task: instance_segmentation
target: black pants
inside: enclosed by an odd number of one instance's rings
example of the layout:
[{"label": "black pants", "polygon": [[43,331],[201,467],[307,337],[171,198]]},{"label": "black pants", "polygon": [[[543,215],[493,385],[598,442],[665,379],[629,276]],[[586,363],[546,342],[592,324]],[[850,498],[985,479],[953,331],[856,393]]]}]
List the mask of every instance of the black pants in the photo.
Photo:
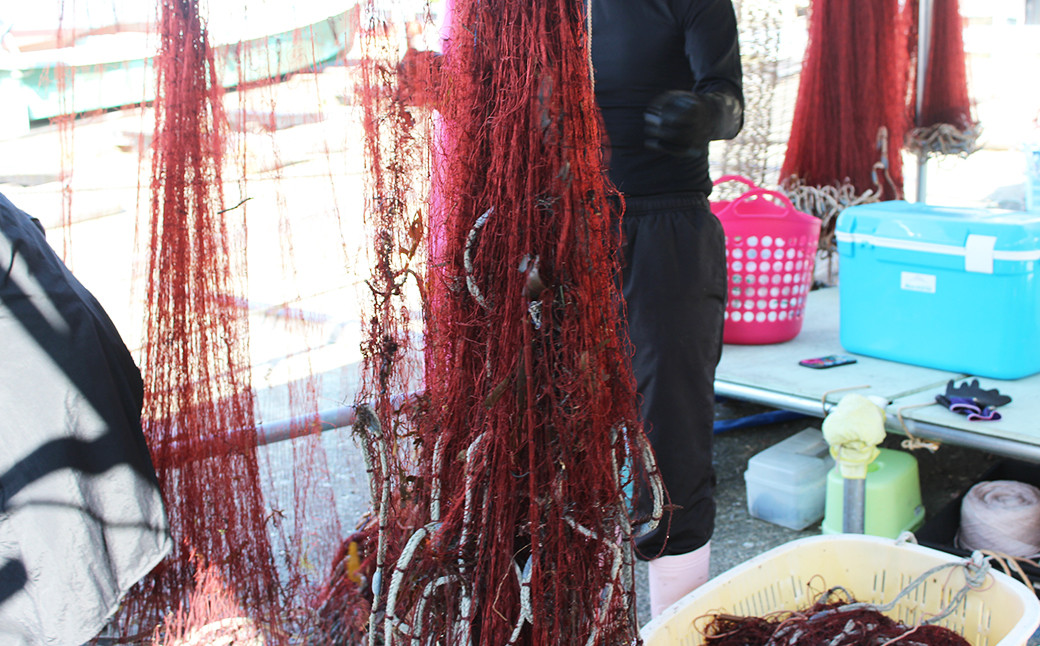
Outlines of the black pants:
[{"label": "black pants", "polygon": [[[622,223],[624,262],[622,277],[629,335],[634,347],[633,367],[640,399],[640,413],[662,474],[671,505],[657,529],[637,539],[638,556],[644,560],[666,555],[688,553],[706,544],[714,530],[716,480],[712,462],[714,410],[714,374],[721,354],[726,288],[725,240],[721,225],[711,211],[706,197],[701,192],[660,196],[627,198]],[[641,487],[640,509],[649,509],[649,491]]]}]

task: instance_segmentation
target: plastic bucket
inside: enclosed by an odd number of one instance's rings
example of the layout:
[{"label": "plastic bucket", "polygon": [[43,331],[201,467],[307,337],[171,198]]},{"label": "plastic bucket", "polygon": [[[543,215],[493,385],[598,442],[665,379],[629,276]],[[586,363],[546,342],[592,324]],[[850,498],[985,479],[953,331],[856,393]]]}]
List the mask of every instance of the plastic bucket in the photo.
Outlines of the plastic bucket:
[{"label": "plastic bucket", "polygon": [[[810,536],[781,545],[719,575],[682,598],[639,631],[646,646],[701,646],[707,642],[700,630],[714,614],[761,617],[780,612],[795,613],[810,606],[827,586],[842,586],[859,601],[877,604],[896,604],[886,615],[908,625],[916,625],[939,614],[965,587],[964,559],[933,549],[869,535],[840,534],[831,536]],[[1025,646],[1040,623],[1040,602],[1029,587],[991,568],[983,585],[970,588],[958,602],[954,611],[936,623],[960,634],[971,644],[997,646]],[[933,567],[951,566],[921,580],[921,576]]]},{"label": "plastic bucket", "polygon": [[714,203],[712,209],[721,222],[725,233],[728,279],[728,295],[725,316],[724,343],[748,345],[778,343],[793,339],[801,331],[807,295],[812,285],[814,264],[821,224],[819,219],[796,210],[786,196],[778,192],[760,188],[753,188],[734,200]]}]

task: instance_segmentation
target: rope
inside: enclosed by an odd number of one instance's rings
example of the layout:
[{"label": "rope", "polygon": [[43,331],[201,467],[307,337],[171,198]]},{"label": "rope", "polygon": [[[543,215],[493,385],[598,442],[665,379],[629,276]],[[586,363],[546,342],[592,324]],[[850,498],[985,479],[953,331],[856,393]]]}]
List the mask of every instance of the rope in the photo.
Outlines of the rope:
[{"label": "rope", "polygon": [[[431,487],[436,493],[431,497],[430,512],[434,521],[415,531],[409,539],[395,564],[387,597],[384,624],[384,646],[392,646],[395,635],[399,634],[412,637],[413,643],[418,643],[418,636],[422,635],[422,614],[425,610],[427,601],[437,589],[453,582],[459,583],[461,590],[459,628],[460,634],[469,635],[468,627],[473,606],[470,592],[466,584],[466,564],[463,558],[458,558],[459,574],[441,576],[424,587],[420,600],[412,610],[413,624],[409,624],[396,615],[397,602],[404,579],[413,558],[423,540],[440,530],[440,483],[438,478]],[[487,433],[481,433],[468,447],[466,455],[466,486],[462,528],[459,545],[463,549],[470,539],[477,476],[476,467],[485,448]],[[524,594],[523,577],[518,574],[518,583],[521,587],[521,601],[523,608],[511,641],[513,643],[523,624],[531,614],[529,596]],[[439,441],[434,450],[435,460],[443,460],[443,445]],[[415,576],[416,581],[423,576]]]},{"label": "rope", "polygon": [[790,182],[790,186],[785,192],[794,205],[798,210],[812,214],[825,220],[835,217],[843,210],[850,206],[877,201],[875,194],[870,190],[858,195],[854,186],[850,183],[846,182],[838,184],[814,186],[805,184],[800,178],[795,177]]},{"label": "rope", "polygon": [[[650,483],[653,503],[651,515],[643,534],[647,533],[657,527],[663,515],[664,507],[664,490],[663,479],[657,467],[653,451],[645,434],[640,433],[637,437],[641,440],[642,448],[641,453],[647,477]],[[627,549],[622,552],[624,560],[621,572],[623,577],[622,582],[625,590],[634,590],[634,564],[635,554],[632,549]],[[623,536],[636,536],[633,532],[627,511],[622,504],[618,514],[618,523]],[[635,604],[629,604],[630,620],[633,626],[638,625],[638,612]],[[618,482],[622,482],[621,472],[616,458],[612,462],[614,479]],[[616,445],[619,435],[616,426],[612,431],[612,440]]]},{"label": "rope", "polygon": [[530,592],[530,583],[532,570],[530,557],[525,564],[525,567],[521,570],[518,564],[514,564],[514,569],[520,589],[521,612],[514,630],[506,646],[513,646],[516,642],[520,635],[525,622],[534,622]]},{"label": "rope", "polygon": [[962,157],[966,157],[980,149],[977,142],[982,130],[977,122],[966,129],[961,129],[949,124],[940,123],[931,126],[914,128],[906,136],[906,148],[917,155],[946,155],[955,154]]},{"label": "rope", "polygon": [[880,201],[877,193],[871,190],[858,195],[855,187],[848,181],[839,184],[814,186],[805,184],[802,179],[794,176],[783,183],[783,191],[797,210],[821,218],[821,235],[819,245],[820,250],[831,250],[833,246],[833,223],[844,209],[852,206]]},{"label": "rope", "polygon": [[[382,578],[387,550],[386,533],[389,517],[389,502],[390,488],[386,478],[389,470],[388,463],[389,448],[386,444],[379,418],[370,405],[364,404],[357,407],[357,421],[354,426],[354,432],[363,438],[364,456],[367,470],[370,475],[370,489],[373,500],[373,505],[378,511],[378,534],[376,568],[372,583],[373,602],[371,607],[378,608],[382,587]],[[369,619],[368,640],[370,646],[376,646],[378,633],[377,626],[378,620],[376,612],[372,612]],[[375,460],[372,452],[377,454],[380,467],[379,477],[373,477]],[[378,491],[379,483],[383,483],[381,492]]]},{"label": "rope", "polygon": [[468,541],[468,535],[472,519],[472,511],[474,504],[474,484],[476,476],[474,469],[477,463],[477,454],[488,437],[486,431],[478,436],[470,445],[467,450],[466,456],[465,479],[465,495],[464,512],[462,526],[462,534],[460,540],[460,548],[466,548]]},{"label": "rope", "polygon": [[907,450],[925,449],[935,453],[941,446],[939,442],[922,440],[916,437],[909,429],[903,417],[903,411],[917,408],[921,408],[937,404],[933,401],[925,403],[900,407],[897,411],[897,416],[901,427],[907,438],[901,442],[901,447]]},{"label": "rope", "polygon": [[[593,0],[589,0],[586,4],[586,33],[591,42],[592,30],[592,6]],[[589,47],[586,61],[589,77],[594,87],[595,84],[595,74],[591,47]]]},{"label": "rope", "polygon": [[[922,622],[922,625],[935,623],[945,618],[956,610],[970,591],[982,588],[990,571],[990,565],[980,552],[976,552],[969,558],[956,562],[940,564],[922,573],[901,590],[891,601],[885,604],[876,604],[865,602],[851,603],[815,614],[807,621],[812,622],[831,615],[859,610],[872,610],[885,614],[895,609],[901,599],[909,594],[935,574],[947,569],[964,568],[965,584],[951,597],[949,602],[936,614]],[[845,591],[837,586],[826,592],[823,598],[827,598],[835,591]]]},{"label": "rope", "polygon": [[896,199],[902,199],[902,192],[891,176],[888,154],[888,130],[884,125],[877,130],[876,141],[878,158],[871,168],[871,179],[875,187],[859,193],[856,187],[849,178],[831,185],[810,185],[803,179],[796,175],[791,175],[781,182],[781,188],[797,210],[818,217],[821,221],[821,231],[818,246],[820,250],[830,252],[835,249],[834,236],[834,225],[839,215],[848,207],[880,201],[888,188]]},{"label": "rope", "polygon": [[471,258],[471,249],[476,239],[478,231],[485,225],[490,215],[495,211],[493,205],[479,217],[468,235],[464,251],[464,265],[466,273],[466,282],[468,290],[474,299],[483,309],[488,310],[490,306],[479,290],[473,277],[474,268]]},{"label": "rope", "polygon": [[564,521],[576,531],[589,539],[604,544],[613,554],[610,579],[601,594],[601,602],[597,614],[597,621],[593,622],[593,627],[585,646],[594,646],[599,638],[600,625],[606,616],[612,602],[614,590],[613,581],[616,581],[621,566],[624,560],[622,550],[619,543],[613,540],[602,541],[596,532],[582,525],[569,516],[565,516]]},{"label": "rope", "polygon": [[853,386],[830,390],[823,393],[821,397],[821,410],[825,415],[829,412],[828,407],[828,403],[827,401],[830,395],[841,392],[844,392],[852,390],[870,389],[871,385],[861,385],[859,386]]},{"label": "rope", "polygon": [[1036,569],[1040,569],[1040,564],[1037,560],[1018,557],[1003,553],[990,550],[978,550],[983,554],[987,556],[991,562],[996,562],[1008,576],[1013,576],[1012,571],[1029,587],[1035,589],[1036,586],[1022,568],[1022,564],[1029,565]]},{"label": "rope", "polygon": [[1040,489],[1027,483],[1010,480],[995,480],[977,483],[969,489],[961,504],[961,520],[956,542],[966,550],[991,550],[1017,557],[1032,557],[1040,553]]},{"label": "rope", "polygon": [[[455,581],[458,577],[445,575],[440,577],[426,586],[423,591],[421,598],[416,604],[414,611],[415,618],[413,627],[414,633],[412,640],[413,646],[419,646],[421,643],[419,636],[423,635],[422,618],[425,611],[427,602],[433,595],[436,589]],[[457,639],[457,635],[468,635],[465,639],[469,640],[468,633],[468,628],[459,622],[456,627],[456,633],[452,635],[452,639]]]},{"label": "rope", "polygon": [[890,164],[888,156],[888,147],[889,136],[887,127],[881,126],[877,130],[876,144],[879,154],[879,159],[873,166],[871,172],[871,177],[877,190],[878,197],[884,194],[884,188],[881,184],[881,180],[879,174],[883,175],[888,188],[892,193],[893,199],[903,199],[902,189],[897,186],[890,173]]},{"label": "rope", "polygon": [[411,634],[411,628],[401,619],[396,616],[396,603],[403,578],[412,558],[423,540],[429,535],[437,531],[440,527],[440,522],[426,524],[411,535],[394,567],[386,604],[385,634],[384,641],[385,646],[392,646],[395,630],[405,634]]},{"label": "rope", "polygon": [[431,492],[430,513],[431,521],[436,522],[440,521],[440,512],[441,480],[440,475],[443,464],[443,458],[444,446],[446,435],[439,436],[434,449],[433,459],[435,476],[431,485]]},{"label": "rope", "polygon": [[[644,467],[644,471],[651,490],[652,508],[650,517],[634,537],[643,536],[655,530],[663,517],[665,496],[663,478],[657,466],[655,455],[647,437],[643,433],[639,433],[634,437],[640,445],[641,457]],[[621,513],[622,530],[627,534],[631,534],[631,525],[626,514]],[[613,461],[613,473],[616,480],[621,483],[621,471],[615,457]],[[616,443],[618,436],[617,428],[612,431],[614,436],[612,440]]]}]

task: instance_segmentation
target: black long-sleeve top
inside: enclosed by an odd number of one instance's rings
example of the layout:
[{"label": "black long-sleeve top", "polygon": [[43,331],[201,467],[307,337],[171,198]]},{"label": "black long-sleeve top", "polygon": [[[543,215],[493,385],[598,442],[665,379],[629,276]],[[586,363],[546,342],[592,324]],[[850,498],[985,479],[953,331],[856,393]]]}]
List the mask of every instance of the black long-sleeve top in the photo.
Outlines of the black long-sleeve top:
[{"label": "black long-sleeve top", "polygon": [[611,180],[624,194],[634,196],[695,191],[709,193],[711,189],[707,145],[687,156],[673,155],[645,147],[645,109],[656,96],[668,90],[688,90],[704,95],[711,103],[716,116],[712,139],[734,138],[743,123],[742,75],[735,15],[731,0],[590,0],[592,7],[592,52],[596,96],[609,140],[609,172]]}]

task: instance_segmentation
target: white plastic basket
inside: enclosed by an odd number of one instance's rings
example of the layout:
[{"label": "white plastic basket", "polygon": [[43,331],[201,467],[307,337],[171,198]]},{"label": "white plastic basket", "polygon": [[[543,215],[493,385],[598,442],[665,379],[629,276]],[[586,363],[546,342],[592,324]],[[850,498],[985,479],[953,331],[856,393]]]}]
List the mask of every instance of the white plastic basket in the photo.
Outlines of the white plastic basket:
[{"label": "white plastic basket", "polygon": [[[914,580],[937,565],[965,562],[963,558],[918,545],[867,535],[840,534],[802,538],[785,544],[764,553],[716,577],[671,606],[640,631],[646,646],[695,646],[706,643],[698,628],[706,625],[710,615],[722,612],[739,616],[763,616],[776,611],[806,609],[823,589],[842,585],[856,600],[880,605],[889,603]],[[992,584],[970,590],[954,612],[937,623],[958,633],[975,646],[1024,646],[1040,624],[1040,602],[1030,588],[992,568],[988,576]],[[946,568],[932,575],[899,600],[889,616],[908,625],[916,625],[943,609],[965,585],[964,568]]]}]

